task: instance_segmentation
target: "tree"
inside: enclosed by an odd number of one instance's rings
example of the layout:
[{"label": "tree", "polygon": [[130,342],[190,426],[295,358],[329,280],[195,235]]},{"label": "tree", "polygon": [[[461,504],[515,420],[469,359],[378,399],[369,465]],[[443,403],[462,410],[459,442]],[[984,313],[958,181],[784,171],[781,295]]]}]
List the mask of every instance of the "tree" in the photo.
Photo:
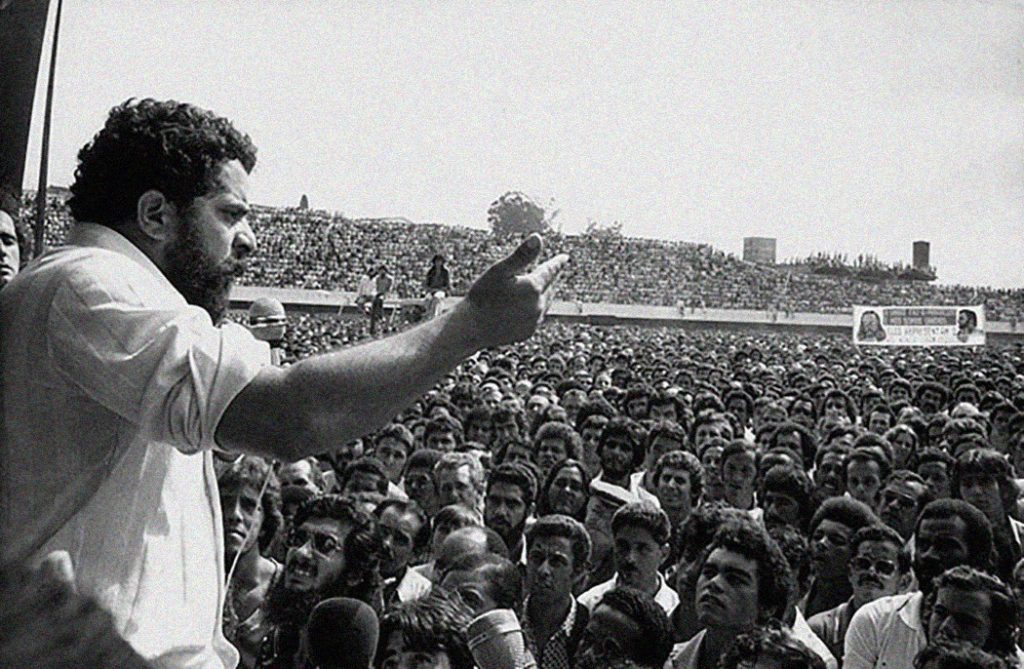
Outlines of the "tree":
[{"label": "tree", "polygon": [[588,224],[582,236],[590,237],[596,239],[613,239],[622,237],[622,223],[617,220],[608,224],[602,224],[592,219],[588,219]]},{"label": "tree", "polygon": [[551,221],[558,215],[556,210],[548,216],[547,211],[522,192],[512,191],[506,193],[491,204],[487,212],[487,219],[495,236],[500,238],[512,236],[520,236],[536,232],[541,233],[549,232],[551,227]]}]

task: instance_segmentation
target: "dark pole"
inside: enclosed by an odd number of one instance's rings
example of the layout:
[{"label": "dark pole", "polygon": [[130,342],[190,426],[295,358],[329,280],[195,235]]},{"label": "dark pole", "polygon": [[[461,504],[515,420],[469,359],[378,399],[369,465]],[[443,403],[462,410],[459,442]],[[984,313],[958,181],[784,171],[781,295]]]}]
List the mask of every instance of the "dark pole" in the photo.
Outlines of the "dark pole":
[{"label": "dark pole", "polygon": [[58,47],[58,42],[63,0],[58,0],[55,21],[47,86],[47,92],[44,116],[39,177],[36,206],[36,217],[34,235],[34,250],[36,256],[41,255],[44,250],[44,230],[47,199],[48,163],[53,96]]}]

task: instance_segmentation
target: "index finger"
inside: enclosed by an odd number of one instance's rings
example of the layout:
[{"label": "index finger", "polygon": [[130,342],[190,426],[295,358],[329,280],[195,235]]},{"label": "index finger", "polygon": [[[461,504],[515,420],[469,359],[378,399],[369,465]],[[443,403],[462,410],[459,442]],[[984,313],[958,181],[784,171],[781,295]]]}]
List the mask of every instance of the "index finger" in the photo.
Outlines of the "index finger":
[{"label": "index finger", "polygon": [[542,292],[548,289],[554,282],[558,274],[562,268],[570,259],[568,255],[563,253],[555,256],[539,265],[531,272],[530,277],[538,281]]}]

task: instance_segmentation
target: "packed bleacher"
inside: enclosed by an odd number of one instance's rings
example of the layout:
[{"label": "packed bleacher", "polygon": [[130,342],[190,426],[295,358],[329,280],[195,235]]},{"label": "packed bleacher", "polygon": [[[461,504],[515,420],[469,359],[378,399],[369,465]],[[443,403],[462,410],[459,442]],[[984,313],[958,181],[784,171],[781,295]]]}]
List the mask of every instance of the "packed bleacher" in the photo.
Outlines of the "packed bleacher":
[{"label": "packed bleacher", "polygon": [[[697,307],[815,313],[850,313],[852,305],[972,305],[984,303],[988,320],[1018,322],[1024,314],[1024,290],[948,285],[893,279],[867,281],[851,276],[831,276],[814,273],[812,263],[777,268],[744,262],[731,255],[705,245],[617,236],[551,234],[546,241],[553,251],[569,253],[573,260],[561,276],[556,298],[571,301]],[[498,241],[488,231],[452,225],[418,224],[396,219],[350,219],[323,211],[282,208],[257,207],[251,220],[260,245],[243,283],[256,286],[355,291],[359,277],[369,269],[385,265],[394,278],[393,294],[399,298],[424,296],[423,281],[434,253],[445,254],[453,271],[453,293],[462,295],[473,278],[513,248],[516,240]],[[47,245],[59,243],[71,222],[60,196],[49,197]]]}]

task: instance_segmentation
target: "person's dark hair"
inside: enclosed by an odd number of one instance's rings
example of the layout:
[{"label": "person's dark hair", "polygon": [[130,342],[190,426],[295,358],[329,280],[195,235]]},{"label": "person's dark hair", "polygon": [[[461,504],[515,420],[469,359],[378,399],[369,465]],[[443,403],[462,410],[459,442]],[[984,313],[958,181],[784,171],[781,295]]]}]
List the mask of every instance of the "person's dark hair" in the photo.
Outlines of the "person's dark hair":
[{"label": "person's dark hair", "polygon": [[535,458],[542,439],[555,438],[559,439],[565,444],[566,457],[570,459],[577,459],[581,458],[582,445],[581,438],[574,428],[565,423],[552,421],[541,424],[533,439],[533,448]]},{"label": "person's dark hair", "polygon": [[[589,502],[591,478],[582,462],[574,459],[568,459],[562,461],[551,468],[542,485],[539,495],[537,506],[538,515],[547,515],[551,513],[550,500],[549,502],[550,491],[555,479],[562,470],[568,468],[574,468],[580,473],[583,487],[583,494]],[[585,501],[578,515],[573,517],[582,523],[586,513],[587,502]]]},{"label": "person's dark hair", "polygon": [[718,665],[720,669],[739,669],[743,667],[754,666],[761,657],[769,657],[778,660],[780,669],[825,669],[826,665],[822,659],[803,643],[794,637],[791,631],[775,621],[771,621],[767,624],[759,626],[748,632],[738,636],[734,643],[720,659]]},{"label": "person's dark hair", "polygon": [[455,438],[457,446],[462,444],[463,438],[463,431],[461,422],[456,417],[441,415],[429,420],[426,424],[423,438],[425,444],[434,433],[451,433]]},{"label": "person's dark hair", "polygon": [[324,592],[325,597],[343,596],[358,599],[372,606],[376,605],[376,597],[380,586],[379,565],[384,549],[375,519],[349,498],[339,495],[329,494],[315,497],[304,502],[297,509],[292,526],[297,529],[310,519],[331,519],[352,527],[344,540],[343,552],[346,567],[335,583],[327,587]]},{"label": "person's dark hair", "polygon": [[786,465],[775,465],[765,473],[759,493],[759,499],[764,500],[766,494],[770,492],[785,495],[797,502],[800,510],[800,523],[798,527],[801,531],[806,529],[814,511],[813,501],[815,486],[806,473],[794,466]]},{"label": "person's dark hair", "polygon": [[991,525],[983,513],[967,502],[957,499],[940,499],[932,502],[923,508],[917,519],[914,534],[918,535],[922,523],[927,520],[939,520],[959,518],[965,525],[965,540],[967,544],[969,556],[967,565],[987,571],[991,567],[993,543]]},{"label": "person's dark hair", "polygon": [[800,441],[800,448],[801,460],[805,470],[810,470],[814,465],[818,449],[814,435],[802,425],[790,421],[786,421],[775,426],[768,441],[768,447],[773,448],[777,446],[777,442],[780,436],[796,433]]},{"label": "person's dark hair", "polygon": [[914,405],[919,407],[922,396],[925,391],[931,390],[936,392],[941,396],[940,403],[940,409],[944,409],[949,402],[950,392],[946,386],[940,383],[933,381],[923,381],[917,388],[914,394]]},{"label": "person's dark hair", "polygon": [[676,539],[675,553],[679,555],[681,560],[692,564],[711,541],[721,525],[728,520],[746,517],[746,513],[733,508],[720,501],[703,504],[693,510],[681,527]]},{"label": "person's dark hair", "polygon": [[473,614],[464,603],[454,595],[438,589],[423,597],[409,602],[400,603],[386,611],[380,619],[379,643],[375,663],[378,669],[382,666],[388,641],[393,634],[400,634],[407,650],[431,653],[441,651],[448,656],[452,669],[474,669],[475,663],[468,645],[467,633]]},{"label": "person's dark hair", "polygon": [[749,453],[753,459],[756,470],[760,460],[760,454],[755,445],[743,438],[737,438],[730,441],[723,450],[720,461],[723,470],[726,463],[729,458],[742,453]]},{"label": "person's dark hair", "polygon": [[499,465],[494,469],[490,471],[487,477],[486,488],[488,493],[495,483],[503,483],[517,487],[522,491],[524,503],[528,506],[536,499],[537,480],[531,471],[520,463],[505,463]]},{"label": "person's dark hair", "polygon": [[645,446],[645,451],[650,452],[654,443],[657,438],[662,437],[674,441],[679,444],[679,449],[686,449],[688,441],[688,436],[686,432],[679,423],[667,420],[661,420],[653,424],[647,435]]},{"label": "person's dark hair", "polygon": [[632,469],[635,470],[642,466],[645,454],[643,441],[638,436],[637,425],[633,420],[623,417],[617,417],[609,421],[603,428],[597,447],[597,453],[600,454],[608,440],[614,437],[624,437],[631,447],[633,452]]},{"label": "person's dark hair", "polygon": [[783,620],[791,600],[795,583],[787,561],[780,548],[763,527],[749,518],[727,520],[717,531],[711,543],[705,550],[695,571],[698,575],[711,553],[720,548],[739,554],[757,563],[759,609],[757,613],[757,622],[764,623],[771,619]]},{"label": "person's dark hair", "polygon": [[808,538],[798,529],[792,526],[783,524],[772,524],[767,527],[768,534],[777,544],[785,557],[790,569],[796,585],[794,592],[795,596],[799,597],[803,595],[809,583],[811,571],[810,555]]},{"label": "person's dark hair", "polygon": [[984,651],[965,641],[943,640],[931,642],[916,655],[914,662],[914,669],[1011,669],[1012,664],[997,655]]},{"label": "person's dark hair", "polygon": [[401,442],[406,448],[406,456],[408,457],[413,452],[415,441],[413,434],[407,427],[400,423],[391,423],[380,430],[376,435],[374,441],[375,446],[379,446],[384,439],[388,438]]},{"label": "person's dark hair", "polygon": [[826,456],[832,454],[838,454],[845,460],[852,450],[850,447],[840,444],[833,444],[828,446],[824,446],[816,451],[814,462],[814,467],[816,468],[820,466]]},{"label": "person's dark hair", "polygon": [[855,462],[875,462],[879,467],[879,480],[884,481],[891,474],[892,468],[891,461],[881,447],[875,446],[855,446],[844,460],[843,469],[844,479],[846,478],[851,464]]},{"label": "person's dark hair", "polygon": [[662,406],[670,404],[675,407],[676,417],[676,421],[685,433],[687,430],[687,409],[681,398],[676,394],[663,390],[657,390],[649,397],[649,407]]},{"label": "person's dark hair", "polygon": [[488,593],[497,605],[497,608],[504,608],[519,612],[523,601],[523,575],[521,569],[507,558],[491,553],[468,553],[459,557],[446,569],[445,576],[457,571],[468,572],[478,572],[487,583]]},{"label": "person's dark hair", "polygon": [[562,514],[552,514],[539,517],[525,532],[526,547],[528,551],[536,539],[556,537],[570,540],[572,547],[574,572],[585,572],[589,567],[592,550],[592,541],[588,531],[580,521]]},{"label": "person's dark hair", "polygon": [[824,415],[824,408],[829,399],[834,398],[838,398],[842,399],[845,405],[845,412],[850,422],[854,425],[857,421],[858,413],[856,404],[847,393],[842,390],[837,388],[833,388],[826,392],[822,398],[818,412],[819,415]]},{"label": "person's dark hair", "polygon": [[669,542],[671,535],[671,523],[666,514],[652,502],[640,501],[627,504],[619,508],[614,514],[611,521],[612,535],[617,534],[623,527],[639,527],[649,532],[658,544],[665,544]]},{"label": "person's dark hair", "polygon": [[812,533],[825,519],[844,525],[854,533],[864,527],[880,523],[881,521],[870,507],[860,501],[847,497],[833,497],[824,501],[812,517],[809,527]]},{"label": "person's dark hair", "polygon": [[413,553],[418,554],[428,546],[431,534],[431,523],[425,512],[415,501],[392,498],[387,498],[378,505],[374,512],[375,517],[379,520],[386,510],[395,509],[401,516],[414,515],[420,523],[420,529],[413,538]]},{"label": "person's dark hair", "polygon": [[900,574],[908,574],[912,564],[912,558],[909,548],[901,536],[892,528],[886,525],[878,524],[872,524],[856,530],[850,542],[850,554],[855,556],[861,544],[867,542],[885,542],[893,544],[898,550],[898,558],[897,563]]},{"label": "person's dark hair", "polygon": [[247,172],[251,172],[256,162],[256,149],[248,136],[238,132],[228,120],[190,104],[149,99],[130,99],[111,110],[104,126],[78,154],[78,164],[67,204],[76,220],[115,227],[135,218],[139,198],[149,190],[157,190],[181,210],[186,209],[194,199],[207,193],[214,187],[219,167],[226,162],[237,159]]},{"label": "person's dark hair", "polygon": [[377,492],[383,495],[387,495],[388,485],[388,480],[386,471],[382,462],[377,458],[370,456],[362,456],[349,464],[345,469],[342,478],[339,482],[339,489],[343,490],[347,484],[355,474],[360,472],[373,475],[377,477]]},{"label": "person's dark hair", "polygon": [[976,476],[990,478],[998,484],[1003,505],[1004,512],[1009,513],[1016,505],[1019,494],[1019,490],[1011,464],[1005,455],[993,449],[987,448],[976,448],[961,454],[957,459],[952,469],[950,481],[954,497],[962,498],[961,489],[961,480],[968,476]]},{"label": "person's dark hair", "polygon": [[463,505],[459,504],[451,504],[442,508],[436,513],[432,519],[432,531],[437,531],[438,528],[444,527],[449,532],[466,527],[475,526],[483,526],[483,520],[478,512]]},{"label": "person's dark hair", "polygon": [[915,467],[915,471],[925,464],[931,462],[939,462],[946,465],[947,472],[951,477],[957,461],[948,453],[943,449],[935,447],[927,447],[919,451],[917,455],[917,463]]},{"label": "person's dark hair", "polygon": [[697,457],[686,451],[675,450],[664,453],[656,462],[653,472],[653,482],[656,487],[665,469],[670,468],[688,471],[690,482],[691,503],[696,504],[703,491],[703,467]]},{"label": "person's dark hair", "polygon": [[636,624],[643,642],[636,645],[629,659],[645,669],[661,669],[669,658],[673,645],[671,625],[667,615],[660,605],[649,595],[628,587],[620,586],[606,592],[595,607],[606,606],[626,616]]},{"label": "person's dark hair", "polygon": [[[284,524],[281,499],[280,484],[270,464],[256,456],[243,456],[222,470],[218,478],[218,486],[221,491],[249,487],[257,493],[264,490],[260,500],[263,516],[258,536],[258,547],[261,552],[266,551]],[[269,476],[265,489],[262,487]]]},{"label": "person's dark hair", "polygon": [[934,604],[938,592],[944,588],[970,592],[980,592],[989,596],[991,607],[989,612],[991,625],[989,637],[983,646],[983,650],[1012,657],[1016,652],[1016,637],[1018,626],[1018,614],[1019,606],[1011,589],[1000,579],[970,566],[958,565],[948,570],[937,578],[930,594],[926,610],[930,610]]},{"label": "person's dark hair", "polygon": [[704,412],[699,412],[693,422],[690,429],[690,437],[691,443],[696,444],[696,435],[699,427],[706,424],[721,425],[727,427],[728,436],[722,436],[727,440],[731,440],[733,436],[733,426],[726,414],[716,411],[708,411]]},{"label": "person's dark hair", "polygon": [[434,468],[444,454],[440,450],[423,448],[417,450],[412,453],[406,463],[406,472],[416,469],[426,469],[433,473]]},{"label": "person's dark hair", "polygon": [[492,412],[485,406],[479,405],[473,407],[466,415],[463,420],[464,426],[467,431],[471,425],[478,423],[484,423],[493,428],[493,419]]},{"label": "person's dark hair", "polygon": [[579,410],[576,417],[575,426],[578,432],[582,432],[586,426],[589,419],[594,416],[599,416],[604,418],[610,420],[616,416],[617,412],[613,406],[605,400],[601,398],[589,400],[582,405]]}]

